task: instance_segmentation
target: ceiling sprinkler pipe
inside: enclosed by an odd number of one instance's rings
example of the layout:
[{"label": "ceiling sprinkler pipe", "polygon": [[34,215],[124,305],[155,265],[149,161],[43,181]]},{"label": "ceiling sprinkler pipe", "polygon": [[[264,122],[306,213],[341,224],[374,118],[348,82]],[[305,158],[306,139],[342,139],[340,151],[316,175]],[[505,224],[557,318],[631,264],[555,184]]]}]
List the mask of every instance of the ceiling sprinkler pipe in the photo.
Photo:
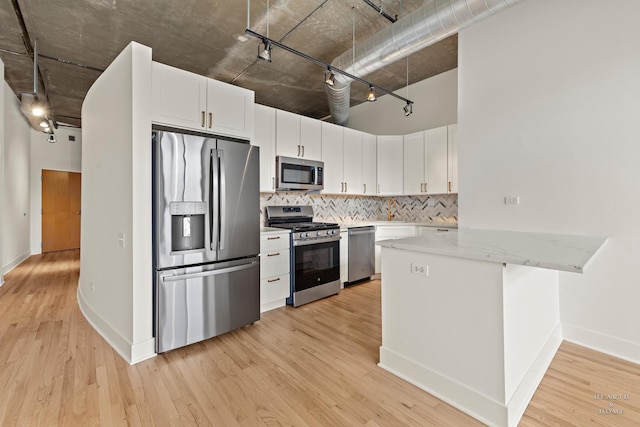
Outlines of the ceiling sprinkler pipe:
[{"label": "ceiling sprinkler pipe", "polygon": [[[358,77],[363,77],[389,64],[406,57],[458,32],[463,29],[524,0],[432,0],[381,31],[335,58],[330,65],[346,71]],[[327,86],[330,108],[334,123],[344,125],[348,123],[350,96],[350,81],[341,79],[334,87]]]}]

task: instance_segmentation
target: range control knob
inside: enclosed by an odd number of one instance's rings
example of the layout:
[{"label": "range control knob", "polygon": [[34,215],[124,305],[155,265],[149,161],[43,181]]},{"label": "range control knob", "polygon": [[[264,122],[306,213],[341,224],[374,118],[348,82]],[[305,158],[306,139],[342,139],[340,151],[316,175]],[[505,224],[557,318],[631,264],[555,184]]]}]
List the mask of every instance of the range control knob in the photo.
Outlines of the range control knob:
[{"label": "range control knob", "polygon": [[322,234],[321,230],[320,232],[319,230],[316,234],[317,236],[321,236]]}]

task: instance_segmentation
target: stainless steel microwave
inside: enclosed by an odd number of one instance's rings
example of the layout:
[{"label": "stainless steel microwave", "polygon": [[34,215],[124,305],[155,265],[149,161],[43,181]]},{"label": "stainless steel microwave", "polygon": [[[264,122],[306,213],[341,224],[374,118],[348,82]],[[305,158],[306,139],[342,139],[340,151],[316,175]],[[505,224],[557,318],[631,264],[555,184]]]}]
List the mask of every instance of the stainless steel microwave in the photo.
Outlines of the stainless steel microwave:
[{"label": "stainless steel microwave", "polygon": [[276,156],[276,190],[281,191],[294,190],[317,191],[323,189],[323,183],[324,163],[319,161],[281,156]]}]

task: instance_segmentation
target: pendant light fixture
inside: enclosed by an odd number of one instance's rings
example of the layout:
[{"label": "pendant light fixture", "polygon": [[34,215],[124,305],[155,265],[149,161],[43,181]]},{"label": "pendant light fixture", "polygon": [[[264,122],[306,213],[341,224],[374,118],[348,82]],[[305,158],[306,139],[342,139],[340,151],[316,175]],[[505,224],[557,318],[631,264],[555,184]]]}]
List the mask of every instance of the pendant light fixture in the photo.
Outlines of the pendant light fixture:
[{"label": "pendant light fixture", "polygon": [[266,11],[266,36],[263,40],[264,49],[260,50],[260,44],[258,50],[258,59],[260,59],[267,62],[271,62],[271,52],[272,48],[271,43],[269,40],[269,0],[267,0]]},{"label": "pendant light fixture", "polygon": [[376,101],[377,99],[375,95],[374,89],[372,85],[371,84],[369,93],[367,97],[367,101],[372,102]]}]

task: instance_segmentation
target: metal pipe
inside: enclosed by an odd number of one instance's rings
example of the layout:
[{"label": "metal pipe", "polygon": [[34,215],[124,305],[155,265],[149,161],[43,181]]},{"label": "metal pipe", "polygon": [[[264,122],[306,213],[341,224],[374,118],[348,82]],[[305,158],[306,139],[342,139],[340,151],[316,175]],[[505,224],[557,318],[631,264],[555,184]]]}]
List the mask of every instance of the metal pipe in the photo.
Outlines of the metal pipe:
[{"label": "metal pipe", "polygon": [[397,15],[396,18],[395,18],[389,15],[388,13],[384,12],[381,5],[379,6],[375,5],[371,0],[363,0],[366,4],[370,6],[380,14],[388,20],[394,24],[397,20]]},{"label": "metal pipe", "polygon": [[37,43],[37,39],[34,39],[33,44],[34,42],[33,64],[34,69],[33,76],[33,92],[36,96],[37,95],[38,85],[38,64]]},{"label": "metal pipe", "polygon": [[[345,52],[333,60],[331,65],[357,76],[365,76],[443,39],[469,26],[518,3],[523,0],[431,0],[421,7],[351,49]],[[346,125],[349,117],[350,81],[343,72],[343,76],[336,76],[334,87],[327,87],[330,108],[334,123]]]}]

